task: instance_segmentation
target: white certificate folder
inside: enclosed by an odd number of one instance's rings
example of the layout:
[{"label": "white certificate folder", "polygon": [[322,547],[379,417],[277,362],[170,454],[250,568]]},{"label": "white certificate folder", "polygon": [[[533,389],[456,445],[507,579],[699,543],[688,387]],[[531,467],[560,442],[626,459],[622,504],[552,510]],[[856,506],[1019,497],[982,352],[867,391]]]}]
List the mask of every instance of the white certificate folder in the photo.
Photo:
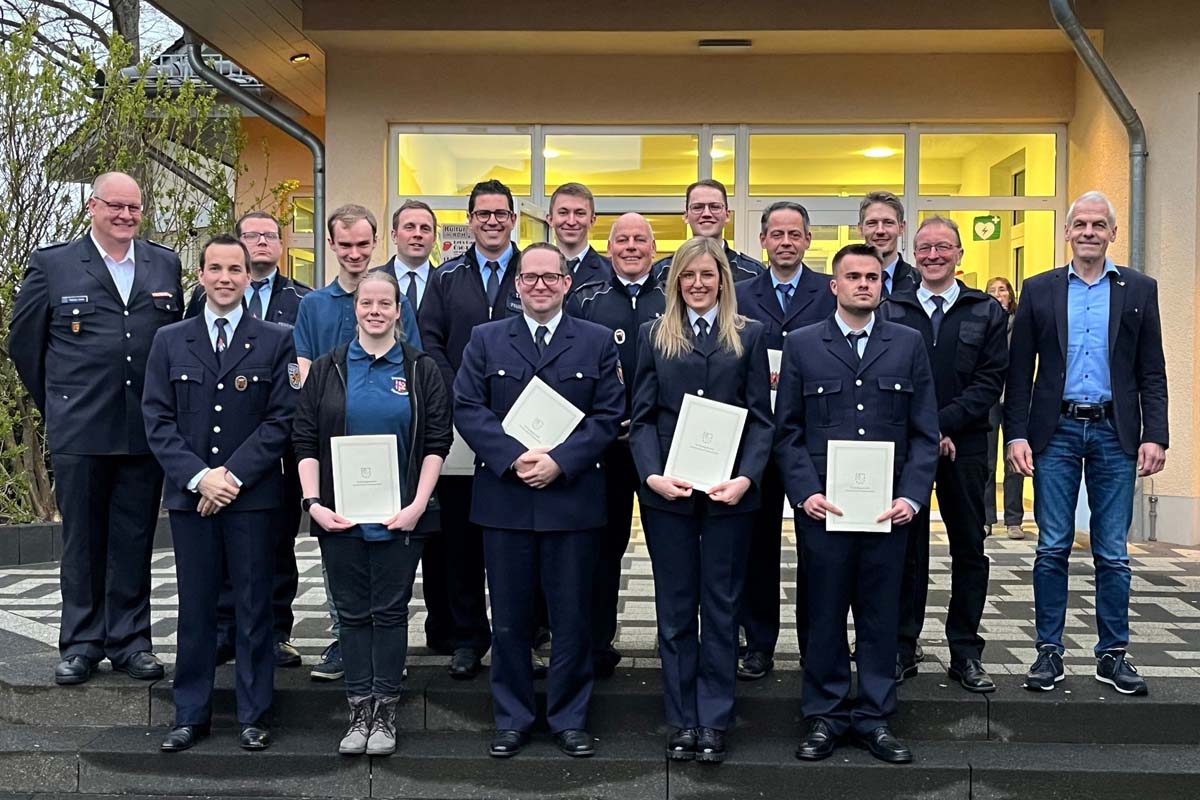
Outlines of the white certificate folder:
[{"label": "white certificate folder", "polygon": [[552,449],[566,440],[584,417],[584,413],[535,375],[518,397],[502,422],[503,431],[529,449],[543,448]]},{"label": "white certificate folder", "polygon": [[828,443],[826,498],[843,512],[843,516],[826,514],[826,530],[832,532],[891,532],[891,521],[876,522],[877,518],[890,509],[893,501],[894,443],[890,441],[856,441],[832,440]]},{"label": "white certificate folder", "polygon": [[714,486],[731,478],[747,414],[747,409],[685,393],[681,406],[664,471],[665,475],[690,483],[695,490],[707,492]]},{"label": "white certificate folder", "polygon": [[395,434],[331,437],[331,445],[334,488],[334,499],[337,513],[357,524],[386,522],[401,509],[402,502],[399,482],[398,447]]}]

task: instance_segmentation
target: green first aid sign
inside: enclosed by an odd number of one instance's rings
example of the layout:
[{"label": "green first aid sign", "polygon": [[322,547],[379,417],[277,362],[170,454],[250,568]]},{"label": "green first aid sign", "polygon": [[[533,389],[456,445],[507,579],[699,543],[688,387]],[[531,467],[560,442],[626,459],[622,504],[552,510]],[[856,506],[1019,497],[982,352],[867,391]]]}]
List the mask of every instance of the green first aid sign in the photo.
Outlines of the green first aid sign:
[{"label": "green first aid sign", "polygon": [[996,215],[988,215],[973,218],[972,233],[973,241],[982,241],[999,240],[1001,232],[1001,218]]}]

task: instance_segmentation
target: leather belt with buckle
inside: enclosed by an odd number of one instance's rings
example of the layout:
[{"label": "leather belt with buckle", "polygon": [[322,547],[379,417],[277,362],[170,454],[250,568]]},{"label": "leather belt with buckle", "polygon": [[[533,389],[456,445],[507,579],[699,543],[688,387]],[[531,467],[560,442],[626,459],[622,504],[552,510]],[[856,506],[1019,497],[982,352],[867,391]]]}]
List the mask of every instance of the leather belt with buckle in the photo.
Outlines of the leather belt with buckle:
[{"label": "leather belt with buckle", "polygon": [[1112,402],[1098,403],[1081,403],[1073,401],[1064,401],[1061,406],[1063,415],[1073,419],[1091,421],[1100,421],[1112,416]]}]

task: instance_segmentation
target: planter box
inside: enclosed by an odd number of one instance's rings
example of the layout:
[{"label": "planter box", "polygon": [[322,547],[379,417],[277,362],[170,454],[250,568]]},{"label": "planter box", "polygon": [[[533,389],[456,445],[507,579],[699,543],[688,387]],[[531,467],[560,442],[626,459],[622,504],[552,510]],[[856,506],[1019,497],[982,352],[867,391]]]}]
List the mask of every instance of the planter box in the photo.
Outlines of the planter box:
[{"label": "planter box", "polygon": [[[0,567],[6,567],[53,562],[60,559],[62,551],[62,525],[58,522],[10,525],[0,525]],[[171,548],[172,542],[168,516],[159,516],[154,542],[154,549]]]}]

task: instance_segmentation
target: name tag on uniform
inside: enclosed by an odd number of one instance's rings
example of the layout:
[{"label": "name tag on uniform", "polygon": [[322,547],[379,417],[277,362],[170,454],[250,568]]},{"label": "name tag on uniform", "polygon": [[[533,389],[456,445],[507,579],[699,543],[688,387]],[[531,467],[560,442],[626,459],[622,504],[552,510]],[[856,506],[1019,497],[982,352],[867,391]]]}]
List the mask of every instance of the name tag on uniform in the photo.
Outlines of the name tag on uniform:
[{"label": "name tag on uniform", "polygon": [[507,307],[508,311],[519,313],[523,311],[519,295],[515,292],[511,293],[507,302]]},{"label": "name tag on uniform", "polygon": [[155,298],[169,298],[173,297],[173,293],[168,291],[161,291],[157,292],[152,292],[151,296]]},{"label": "name tag on uniform", "polygon": [[393,376],[391,390],[393,394],[404,396],[408,396],[407,380],[403,377]]},{"label": "name tag on uniform", "polygon": [[74,296],[65,296],[61,297],[60,302],[62,304],[66,304],[85,303],[89,302],[89,296],[85,295],[78,295]]}]

